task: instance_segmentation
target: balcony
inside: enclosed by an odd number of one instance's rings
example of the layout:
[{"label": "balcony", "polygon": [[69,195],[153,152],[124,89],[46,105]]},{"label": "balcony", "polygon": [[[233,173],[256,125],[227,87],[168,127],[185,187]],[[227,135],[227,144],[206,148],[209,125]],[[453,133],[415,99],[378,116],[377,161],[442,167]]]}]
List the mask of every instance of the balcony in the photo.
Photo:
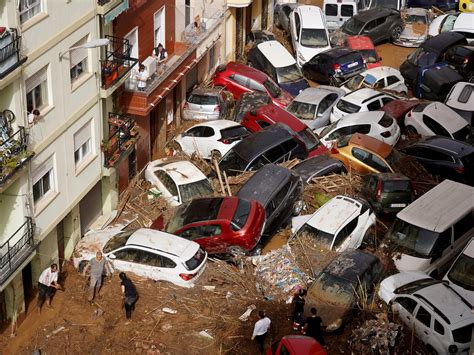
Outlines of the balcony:
[{"label": "balcony", "polygon": [[4,28],[0,27],[0,89],[11,83],[20,72],[21,70],[21,66],[28,58],[24,56],[21,56],[20,52],[21,48],[21,36],[19,36],[16,29],[12,28]]},{"label": "balcony", "polygon": [[34,153],[28,150],[28,135],[26,132],[24,127],[20,127],[14,134],[10,126],[2,126],[1,121],[2,116],[0,116],[0,192],[5,191],[16,179],[19,175],[18,172],[24,168],[29,160],[33,157]]},{"label": "balcony", "polygon": [[127,116],[109,112],[108,122],[109,126],[109,136],[108,140],[104,140],[101,147],[104,153],[104,166],[107,168],[112,168],[118,165],[119,162],[130,153],[139,137],[138,131],[133,118]]},{"label": "balcony", "polygon": [[105,60],[101,60],[101,78],[102,82],[101,87],[100,94],[102,98],[108,98],[117,88],[121,86],[130,75],[132,68],[138,63],[138,59],[129,57],[131,48],[128,40],[111,36],[104,36],[110,40],[106,53]]},{"label": "balcony", "polygon": [[98,0],[97,3],[97,14],[100,15],[104,15],[106,14],[110,11],[114,10],[114,12],[118,12],[111,20],[117,16],[123,11],[129,8],[128,0]]},{"label": "balcony", "polygon": [[34,239],[34,233],[35,227],[31,217],[26,217],[26,219],[22,226],[17,229],[9,239],[0,246],[0,285],[4,283],[21,265],[33,252],[37,244]]}]

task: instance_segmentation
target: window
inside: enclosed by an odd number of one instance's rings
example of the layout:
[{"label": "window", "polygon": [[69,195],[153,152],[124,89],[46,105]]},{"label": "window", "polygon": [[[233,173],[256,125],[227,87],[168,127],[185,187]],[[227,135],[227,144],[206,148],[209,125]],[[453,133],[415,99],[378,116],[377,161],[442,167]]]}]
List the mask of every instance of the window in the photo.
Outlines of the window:
[{"label": "window", "polygon": [[83,72],[87,71],[87,58],[85,58],[74,66],[70,68],[70,75],[71,81],[73,81],[77,79]]},{"label": "window", "polygon": [[85,159],[91,155],[92,151],[91,125],[91,121],[88,122],[74,134],[74,154],[75,162],[76,166],[82,162]]},{"label": "window", "polygon": [[325,7],[325,15],[328,16],[337,16],[338,9],[338,5],[336,4],[326,4]]},{"label": "window", "polygon": [[352,4],[350,5],[341,5],[341,17],[352,17],[354,15],[353,10],[353,6]]},{"label": "window", "polygon": [[431,316],[430,314],[424,307],[420,306],[417,312],[416,319],[426,326],[429,327],[430,327],[431,321]]},{"label": "window", "polygon": [[282,344],[280,348],[280,355],[291,355],[290,351],[285,347],[286,346]]},{"label": "window", "polygon": [[267,122],[262,120],[257,120],[256,122],[262,129],[267,127],[270,126],[270,123]]},{"label": "window", "polygon": [[[82,74],[88,71],[88,50],[85,48],[78,48],[70,51],[70,73],[71,83],[75,81]],[[80,47],[84,45],[87,41],[87,36],[86,36],[72,46],[70,48],[76,47]]]},{"label": "window", "polygon": [[394,84],[400,81],[397,77],[392,75],[392,76],[387,77],[387,86],[393,85]]},{"label": "window", "polygon": [[178,192],[177,187],[175,183],[171,177],[165,172],[161,170],[157,170],[159,171],[155,171],[155,174],[160,181],[169,192],[172,196],[178,196]]},{"label": "window", "polygon": [[338,248],[344,241],[347,237],[349,237],[354,230],[357,226],[358,222],[358,218],[355,218],[345,226],[337,235],[334,241],[333,249],[334,248]]},{"label": "window", "polygon": [[215,64],[215,46],[216,48],[215,44],[209,51],[209,66],[208,70],[210,71],[214,68]]},{"label": "window", "polygon": [[54,167],[53,158],[48,159],[34,171],[33,176],[33,199],[35,204],[42,200],[49,195],[55,190],[54,175]]},{"label": "window", "polygon": [[198,126],[190,129],[186,132],[186,136],[195,137],[201,137],[202,135],[203,128],[202,126]]},{"label": "window", "polygon": [[373,154],[371,154],[370,159],[367,161],[366,162],[367,164],[380,172],[384,173],[385,172],[391,172],[389,167],[388,166],[382,159],[377,156]]},{"label": "window", "polygon": [[474,224],[473,214],[470,212],[460,220],[454,224],[454,238],[455,242],[457,240],[463,236],[471,229]]},{"label": "window", "polygon": [[40,13],[42,10],[42,0],[20,0],[19,2],[20,22],[23,23]]},{"label": "window", "polygon": [[275,162],[285,155],[286,152],[283,149],[281,145],[280,145],[271,149],[264,154],[265,157],[267,161],[267,163],[271,163]]},{"label": "window", "polygon": [[396,302],[401,306],[407,311],[411,314],[413,314],[415,307],[416,309],[417,304],[418,303],[414,300],[410,298],[404,297],[398,297],[400,298],[396,298]]},{"label": "window", "polygon": [[295,26],[297,38],[299,37],[300,29],[301,27],[299,15],[295,12],[294,15],[295,22]]},{"label": "window", "polygon": [[385,97],[381,99],[382,101],[382,106],[383,106],[391,102],[392,100],[393,102],[393,98],[387,97]]},{"label": "window", "polygon": [[256,80],[249,79],[248,87],[252,90],[263,92],[265,92],[265,89],[263,85],[255,81]]},{"label": "window", "polygon": [[136,262],[136,261],[138,258],[138,250],[130,248],[126,248],[128,249],[123,249],[118,251],[114,253],[116,258],[124,261],[131,262]]},{"label": "window", "polygon": [[440,124],[433,119],[428,116],[424,114],[423,117],[423,122],[433,133],[437,135],[441,135],[447,137],[451,137],[451,136],[447,130]]},{"label": "window", "polygon": [[352,148],[352,155],[357,159],[363,162],[365,162],[369,159],[370,153],[358,148]]},{"label": "window", "polygon": [[440,335],[444,335],[445,331],[443,325],[441,324],[435,319],[434,322],[434,328],[435,332],[439,333]]},{"label": "window", "polygon": [[160,43],[164,45],[165,45],[165,9],[163,6],[161,9],[154,14],[154,34],[155,46],[153,47],[157,47]]},{"label": "window", "polygon": [[367,105],[368,111],[374,111],[378,110],[381,106],[380,101],[378,100],[376,100],[372,102]]},{"label": "window", "polygon": [[237,83],[243,86],[248,87],[249,85],[248,83],[249,79],[241,75],[237,74],[234,74],[230,76],[231,79]]},{"label": "window", "polygon": [[284,201],[285,197],[286,197],[291,186],[291,181],[288,182],[288,183],[283,186],[273,199],[273,204],[274,202],[275,206],[280,206]]},{"label": "window", "polygon": [[47,71],[47,66],[30,77],[25,81],[26,89],[26,95],[27,111],[30,113],[36,109],[40,110],[49,104],[48,101]]},{"label": "window", "polygon": [[210,127],[204,126],[206,127],[203,127],[202,133],[201,137],[210,137],[214,136],[214,129]]},{"label": "window", "polygon": [[445,231],[441,233],[440,233],[434,246],[431,253],[434,257],[438,257],[439,258],[442,254],[442,253],[448,249],[451,244],[451,227],[450,227]]}]

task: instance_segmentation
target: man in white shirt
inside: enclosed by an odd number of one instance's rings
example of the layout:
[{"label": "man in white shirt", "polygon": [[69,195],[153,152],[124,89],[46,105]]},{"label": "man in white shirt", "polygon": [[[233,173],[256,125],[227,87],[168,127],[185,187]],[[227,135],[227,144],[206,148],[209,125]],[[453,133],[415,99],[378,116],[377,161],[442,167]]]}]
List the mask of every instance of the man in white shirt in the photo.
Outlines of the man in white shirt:
[{"label": "man in white shirt", "polygon": [[48,307],[52,308],[51,307],[51,298],[53,294],[53,288],[58,290],[61,286],[57,283],[58,275],[57,264],[53,264],[43,271],[40,276],[38,284],[39,288],[38,300],[37,305],[39,311],[41,314],[41,308],[46,298],[48,299]]},{"label": "man in white shirt", "polygon": [[260,353],[262,354],[264,353],[264,349],[265,339],[268,331],[271,324],[271,320],[267,317],[264,311],[259,311],[259,318],[260,318],[255,324],[253,334],[252,336],[252,340],[256,339],[257,342],[259,347]]}]

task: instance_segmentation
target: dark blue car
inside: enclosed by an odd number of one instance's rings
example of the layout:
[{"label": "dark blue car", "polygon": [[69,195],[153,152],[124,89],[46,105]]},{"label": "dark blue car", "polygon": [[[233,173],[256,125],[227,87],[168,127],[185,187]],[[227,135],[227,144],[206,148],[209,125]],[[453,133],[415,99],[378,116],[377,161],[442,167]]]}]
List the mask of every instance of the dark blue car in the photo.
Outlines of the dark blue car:
[{"label": "dark blue car", "polygon": [[457,83],[463,81],[463,77],[454,69],[446,63],[440,63],[420,69],[413,89],[413,93],[415,97],[434,101],[439,101],[444,102],[452,87]]},{"label": "dark blue car", "polygon": [[360,52],[351,50],[347,48],[332,48],[317,55],[303,65],[302,70],[305,77],[316,82],[324,84],[329,84],[334,86],[338,86],[351,77],[366,70],[366,64],[363,57]]}]

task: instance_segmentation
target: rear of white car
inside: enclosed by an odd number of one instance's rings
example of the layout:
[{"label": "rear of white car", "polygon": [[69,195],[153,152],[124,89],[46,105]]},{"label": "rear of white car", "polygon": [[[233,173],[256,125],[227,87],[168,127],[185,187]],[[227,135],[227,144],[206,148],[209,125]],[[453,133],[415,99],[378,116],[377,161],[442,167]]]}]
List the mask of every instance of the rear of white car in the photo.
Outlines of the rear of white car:
[{"label": "rear of white car", "polygon": [[357,5],[357,1],[353,0],[324,0],[323,6],[323,10],[325,15],[326,21],[326,25],[327,29],[331,32],[339,28],[350,18],[358,13]]}]

